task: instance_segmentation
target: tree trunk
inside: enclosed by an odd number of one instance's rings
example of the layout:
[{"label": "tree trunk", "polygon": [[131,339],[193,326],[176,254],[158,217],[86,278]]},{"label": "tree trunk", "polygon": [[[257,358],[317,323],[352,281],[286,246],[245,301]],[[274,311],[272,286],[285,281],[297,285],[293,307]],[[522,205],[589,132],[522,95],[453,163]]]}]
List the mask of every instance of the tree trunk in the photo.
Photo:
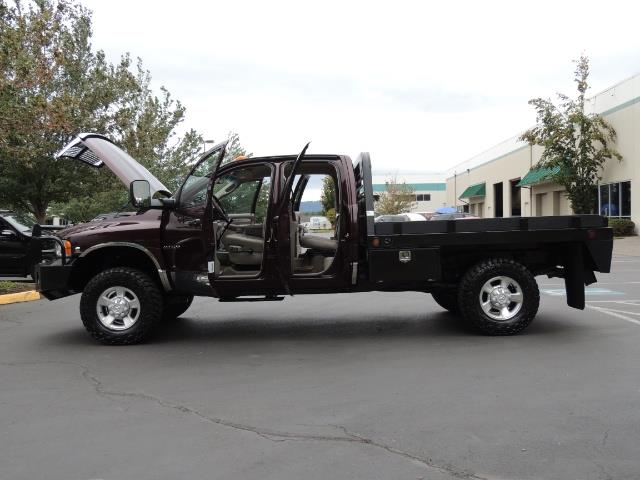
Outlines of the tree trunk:
[{"label": "tree trunk", "polygon": [[36,219],[39,224],[44,224],[46,221],[46,212],[44,211],[37,211],[35,214]]},{"label": "tree trunk", "polygon": [[35,202],[31,202],[32,211],[36,219],[39,224],[45,224],[46,220],[46,212],[48,205],[47,203],[43,204],[36,204]]}]

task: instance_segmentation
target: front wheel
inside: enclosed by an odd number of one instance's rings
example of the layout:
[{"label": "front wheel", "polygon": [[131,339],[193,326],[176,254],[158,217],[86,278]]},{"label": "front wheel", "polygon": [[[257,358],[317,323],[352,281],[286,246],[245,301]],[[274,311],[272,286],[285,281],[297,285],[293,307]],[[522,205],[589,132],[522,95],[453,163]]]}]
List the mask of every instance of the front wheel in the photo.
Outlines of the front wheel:
[{"label": "front wheel", "polygon": [[537,312],[539,305],[539,290],[534,276],[525,266],[510,259],[497,258],[483,261],[471,268],[464,276],[461,282],[458,294],[458,302],[462,316],[479,330],[488,335],[512,335],[520,332],[532,322]]},{"label": "front wheel", "polygon": [[125,345],[138,343],[145,339],[153,327],[161,317],[163,308],[163,298],[157,284],[146,274],[136,269],[121,267],[106,270],[96,275],[85,287],[81,297],[80,306],[80,311],[83,324],[92,337],[102,344],[113,345]]}]

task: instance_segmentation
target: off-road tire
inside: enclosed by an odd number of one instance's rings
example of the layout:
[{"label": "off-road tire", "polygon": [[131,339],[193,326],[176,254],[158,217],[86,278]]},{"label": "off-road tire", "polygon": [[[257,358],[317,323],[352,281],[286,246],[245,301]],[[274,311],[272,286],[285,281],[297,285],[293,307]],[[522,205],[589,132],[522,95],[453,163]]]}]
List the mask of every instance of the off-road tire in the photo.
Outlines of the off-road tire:
[{"label": "off-road tire", "polygon": [[[500,258],[495,258],[482,261],[469,269],[463,277],[458,290],[458,304],[463,318],[473,326],[484,334],[497,336],[512,335],[519,333],[531,323],[537,313],[539,305],[539,290],[535,278],[529,270],[521,264],[510,259]],[[507,276],[519,283],[523,294],[523,302],[520,311],[511,319],[500,321],[493,319],[482,310],[479,297],[482,287],[487,281],[496,276]]]},{"label": "off-road tire", "polygon": [[162,314],[162,321],[169,321],[174,320],[188,310],[195,296],[173,296],[166,296],[164,300],[164,306]]},{"label": "off-road tire", "polygon": [[437,290],[430,293],[437,304],[446,310],[454,314],[459,314],[458,293],[456,289],[445,289],[441,290]]},{"label": "off-road tire", "polygon": [[[80,311],[82,321],[86,329],[93,338],[104,345],[127,345],[139,343],[144,340],[161,317],[163,308],[163,297],[157,284],[146,274],[136,269],[124,267],[118,267],[105,270],[93,277],[85,287],[80,300]],[[116,285],[125,287],[135,292],[140,302],[140,312],[138,320],[130,327],[124,330],[116,331],[107,328],[100,322],[96,310],[98,298],[105,289]]]}]

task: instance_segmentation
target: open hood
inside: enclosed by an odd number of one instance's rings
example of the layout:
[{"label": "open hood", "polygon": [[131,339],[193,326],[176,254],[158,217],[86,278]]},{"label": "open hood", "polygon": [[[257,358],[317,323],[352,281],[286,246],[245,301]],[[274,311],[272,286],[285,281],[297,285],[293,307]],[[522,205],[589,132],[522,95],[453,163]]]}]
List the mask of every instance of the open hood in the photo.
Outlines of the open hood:
[{"label": "open hood", "polygon": [[159,194],[164,197],[171,196],[171,192],[154,176],[144,167],[135,160],[127,153],[116,145],[109,139],[103,135],[92,133],[81,133],[72,141],[56,154],[56,158],[66,157],[79,160],[93,167],[99,168],[105,165],[129,188],[130,183],[135,180],[147,180],[150,184],[152,196]]}]

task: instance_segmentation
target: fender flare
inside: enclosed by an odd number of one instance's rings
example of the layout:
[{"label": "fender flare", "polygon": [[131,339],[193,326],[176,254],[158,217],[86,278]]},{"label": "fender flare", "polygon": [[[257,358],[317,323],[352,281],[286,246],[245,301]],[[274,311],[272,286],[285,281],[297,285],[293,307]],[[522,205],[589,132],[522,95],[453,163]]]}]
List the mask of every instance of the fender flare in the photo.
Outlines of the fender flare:
[{"label": "fender flare", "polygon": [[172,290],[172,287],[167,273],[165,269],[162,269],[158,261],[152,253],[146,248],[136,243],[124,242],[107,242],[94,245],[82,252],[79,256],[81,258],[97,250],[110,247],[125,247],[137,249],[145,254],[152,262],[156,269],[162,285],[163,289],[168,292]]}]

